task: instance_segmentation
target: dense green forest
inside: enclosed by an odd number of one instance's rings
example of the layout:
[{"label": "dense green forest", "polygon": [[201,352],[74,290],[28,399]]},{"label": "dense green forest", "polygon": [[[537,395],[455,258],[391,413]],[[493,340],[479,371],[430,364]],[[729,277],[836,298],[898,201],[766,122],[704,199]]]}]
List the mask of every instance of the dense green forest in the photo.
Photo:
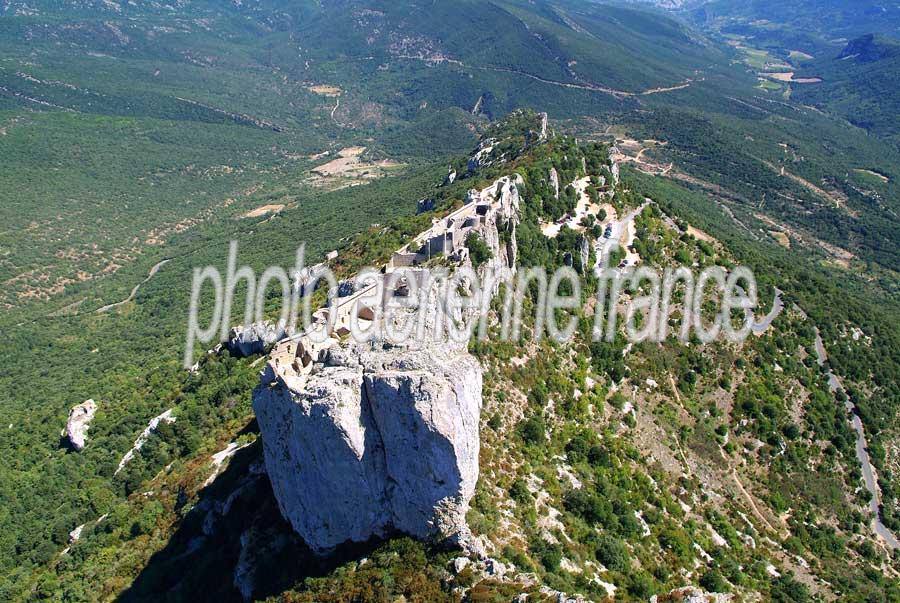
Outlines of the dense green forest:
[{"label": "dense green forest", "polygon": [[[0,450],[3,457],[2,480],[3,572],[28,573],[30,564],[44,564],[59,553],[73,527],[112,510],[118,497],[129,494],[160,467],[138,463],[113,479],[117,463],[149,420],[184,398],[185,378],[181,364],[193,266],[225,264],[229,240],[238,240],[241,260],[259,271],[272,264],[292,266],[297,245],[305,242],[308,261],[316,261],[342,239],[370,225],[415,210],[415,200],[427,196],[443,175],[440,166],[379,182],[368,187],[328,194],[306,192],[297,208],[270,220],[215,220],[173,238],[165,249],[169,262],[139,290],[136,300],[113,312],[97,314],[100,304],[125,298],[129,284],[123,279],[108,279],[69,288],[66,299],[77,300],[89,295],[75,313],[34,319],[9,331],[10,346],[5,348],[1,381],[3,424],[10,427],[0,431]],[[207,415],[200,421],[175,422],[181,442],[166,453],[173,457],[193,451],[222,421],[242,415],[225,399],[232,395],[224,383],[214,385],[204,398],[225,415]],[[59,433],[70,407],[92,397],[101,405],[90,432],[91,447],[83,454],[71,454],[59,445]],[[246,413],[250,380],[238,392]],[[132,273],[145,275],[153,258],[149,258]],[[269,199],[264,195],[254,201],[262,205]]]},{"label": "dense green forest", "polygon": [[840,52],[825,53],[816,59],[805,62],[801,65],[800,75],[822,79],[821,83],[809,86],[798,86],[792,94],[796,100],[828,110],[872,134],[886,138],[896,145],[900,144],[900,124],[896,123],[900,102],[896,83],[900,77],[900,38],[869,34],[850,41]]}]

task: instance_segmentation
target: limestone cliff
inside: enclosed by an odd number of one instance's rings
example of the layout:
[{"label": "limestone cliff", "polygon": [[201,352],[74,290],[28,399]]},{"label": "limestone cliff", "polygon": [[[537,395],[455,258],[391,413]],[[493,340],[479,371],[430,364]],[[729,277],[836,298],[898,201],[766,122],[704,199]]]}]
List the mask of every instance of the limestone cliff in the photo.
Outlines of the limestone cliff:
[{"label": "limestone cliff", "polygon": [[[360,344],[348,337],[345,325],[354,314],[376,322],[384,319],[356,308],[357,295],[348,295],[333,309],[337,318],[326,342],[314,341],[307,332],[277,344],[252,399],[262,436],[267,470],[280,511],[313,550],[322,554],[347,541],[359,542],[398,531],[423,539],[452,540],[461,545],[471,544],[465,518],[478,479],[482,368],[462,343],[429,336],[402,345],[382,337]],[[384,274],[402,271],[402,284],[385,295],[408,295],[408,283],[417,280],[418,265],[438,249],[452,265],[471,265],[466,242],[470,233],[478,233],[490,250],[490,259],[480,267],[502,280],[513,276],[517,256],[516,229],[519,219],[521,175],[503,176],[482,190],[469,190],[464,206],[433,222],[432,226],[394,254]],[[459,311],[445,308],[431,288],[424,303],[425,328],[431,335],[464,318]],[[437,319],[447,311],[449,320]]]},{"label": "limestone cliff", "polygon": [[63,430],[62,435],[73,449],[79,452],[84,449],[86,442],[86,434],[90,424],[97,410],[97,405],[94,400],[88,400],[73,407],[70,411],[65,429]]},{"label": "limestone cliff", "polygon": [[362,541],[397,530],[424,539],[461,538],[467,534],[465,517],[478,475],[478,425],[481,403],[482,368],[465,351],[430,347],[417,350],[367,349],[358,346],[342,347],[336,344],[322,352],[322,358],[305,381],[289,386],[270,370],[254,394],[254,407],[262,431],[267,469],[282,513],[315,552],[323,553],[346,541]]}]

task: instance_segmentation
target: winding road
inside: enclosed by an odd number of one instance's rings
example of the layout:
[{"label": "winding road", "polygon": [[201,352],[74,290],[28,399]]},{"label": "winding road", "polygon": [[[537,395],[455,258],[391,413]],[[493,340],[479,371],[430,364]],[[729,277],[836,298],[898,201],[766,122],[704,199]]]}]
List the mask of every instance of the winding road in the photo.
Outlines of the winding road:
[{"label": "winding road", "polygon": [[344,127],[337,120],[335,116],[336,112],[340,106],[340,96],[336,96],[336,103],[334,107],[332,109],[330,115],[332,120],[339,126]]},{"label": "winding road", "polygon": [[[595,274],[600,275],[604,269],[603,261],[608,258],[613,249],[617,246],[626,251],[627,266],[633,267],[640,258],[628,248],[633,242],[634,232],[631,227],[634,220],[651,202],[648,198],[642,205],[632,211],[620,220],[613,216],[609,224],[611,228],[610,236],[599,239],[595,242],[595,253],[596,257]],[[615,268],[610,265],[605,268]]]},{"label": "winding road", "polygon": [[617,98],[625,98],[650,95],[676,91],[690,87],[694,80],[688,80],[672,86],[658,87],[636,92],[625,91],[607,87],[592,83],[563,82],[552,80],[527,72],[509,68],[486,66],[472,66],[477,69],[512,74],[531,79],[546,84],[572,89],[586,90],[610,95]]},{"label": "winding road", "polygon": [[[881,521],[879,510],[881,498],[879,486],[868,454],[864,427],[855,406],[848,397],[845,401],[845,407],[852,417],[851,422],[856,435],[856,454],[860,463],[866,488],[871,494],[869,508],[873,516],[873,529],[885,542],[890,549],[900,549],[900,542],[896,537]],[[818,329],[816,328],[815,349],[819,366],[824,366],[827,359],[826,351]],[[843,387],[839,379],[829,367],[827,374],[829,386],[831,392],[843,391]]]}]

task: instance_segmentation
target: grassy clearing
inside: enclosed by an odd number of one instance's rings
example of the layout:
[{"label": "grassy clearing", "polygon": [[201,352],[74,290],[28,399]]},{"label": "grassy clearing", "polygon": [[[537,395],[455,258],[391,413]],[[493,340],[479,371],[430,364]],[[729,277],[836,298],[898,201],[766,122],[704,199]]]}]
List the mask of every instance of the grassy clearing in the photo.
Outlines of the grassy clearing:
[{"label": "grassy clearing", "polygon": [[853,171],[860,179],[868,183],[887,183],[890,179],[885,175],[877,171],[868,169],[856,168]]},{"label": "grassy clearing", "polygon": [[764,90],[768,92],[778,92],[783,90],[784,86],[770,80],[761,80],[757,88]]},{"label": "grassy clearing", "polygon": [[805,61],[812,60],[814,57],[811,55],[801,51],[797,50],[791,50],[789,53],[789,59],[793,61]]}]

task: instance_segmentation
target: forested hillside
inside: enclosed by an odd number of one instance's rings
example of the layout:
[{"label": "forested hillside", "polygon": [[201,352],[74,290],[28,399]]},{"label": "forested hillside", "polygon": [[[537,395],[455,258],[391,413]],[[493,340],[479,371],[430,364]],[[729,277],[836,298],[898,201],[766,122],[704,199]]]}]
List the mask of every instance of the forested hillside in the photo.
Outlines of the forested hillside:
[{"label": "forested hillside", "polygon": [[[452,600],[464,591],[474,600],[505,600],[542,587],[601,599],[642,600],[686,584],[739,595],[739,600],[897,601],[898,558],[874,533],[845,398],[862,420],[881,495],[881,520],[896,534],[900,526],[899,241],[900,155],[897,145],[896,7],[874,3],[744,2],[685,3],[674,18],[656,10],[573,0],[503,0],[419,3],[372,0],[125,2],[0,0],[0,331],[5,337],[0,370],[0,599],[75,601],[154,598],[240,600],[234,581],[249,537],[254,544],[255,598],[286,595],[294,600]],[[475,532],[494,543],[493,558],[513,568],[505,578],[478,567],[452,571],[456,554],[401,538],[315,559],[280,516],[265,475],[250,399],[260,361],[198,350],[199,374],[181,367],[193,268],[225,264],[230,240],[239,242],[240,261],[255,269],[292,264],[300,242],[311,264],[336,249],[343,271],[379,262],[490,179],[513,173],[523,175],[522,261],[557,266],[577,255],[582,241],[568,228],[551,240],[541,230],[575,208],[574,180],[588,177],[591,199],[615,192],[609,206],[621,217],[651,200],[634,218],[633,252],[649,265],[749,264],[759,275],[764,305],[781,289],[786,309],[769,330],[739,348],[591,343],[584,331],[596,282],[586,291],[579,338],[571,346],[491,344],[471,348],[489,370],[482,421],[482,477],[469,520]],[[83,452],[74,452],[60,436],[71,407],[90,399],[99,405]],[[510,161],[469,171],[470,154],[484,134],[502,139]],[[537,116],[519,108],[549,112],[551,141],[520,155]],[[162,420],[121,471],[118,466],[151,421],[171,409],[176,421]],[[610,186],[607,156],[621,165],[622,183]],[[787,72],[823,81],[804,85],[771,75]],[[584,229],[599,239],[613,212]],[[241,449],[214,468],[212,458],[231,444]],[[562,194],[551,197],[549,168],[559,172]],[[843,381],[843,395],[828,388],[829,368]],[[816,363],[816,332],[827,350],[828,362]],[[433,213],[415,214],[419,199],[435,200]]]},{"label": "forested hillside", "polygon": [[[159,252],[172,233],[187,230],[229,207],[253,210],[243,202],[262,186],[292,185],[301,180],[329,188],[353,184],[420,161],[463,150],[473,142],[479,123],[520,106],[555,106],[561,118],[638,105],[635,94],[660,87],[683,85],[708,65],[719,65],[721,53],[676,23],[622,8],[571,13],[572,7],[532,7],[526,4],[473,2],[465,7],[440,3],[410,11],[394,3],[191,3],[165,9],[153,3],[7,3],[3,4],[0,43],[5,58],[0,67],[0,148],[9,161],[2,177],[5,256],[0,264],[6,305],[57,301],[59,292],[126,270],[142,258],[161,260]],[[335,152],[357,145],[368,147],[356,170],[333,178],[310,178],[311,171],[327,165]],[[55,219],[61,209],[68,217],[63,223]]]},{"label": "forested hillside", "polygon": [[[20,487],[4,495],[18,500],[4,534],[18,534],[4,589],[6,597],[145,600],[164,590],[176,598],[239,600],[242,588],[259,598],[281,594],[303,601],[361,597],[454,600],[453,588],[496,600],[545,587],[601,600],[614,591],[618,600],[643,600],[687,583],[753,600],[797,601],[836,596],[848,602],[895,596],[896,561],[871,534],[864,508],[849,422],[813,356],[816,327],[869,427],[896,420],[889,401],[898,395],[888,377],[896,368],[898,332],[888,319],[895,306],[878,309],[866,297],[870,285],[859,279],[834,284],[828,269],[803,265],[776,244],[760,244],[700,195],[660,179],[630,172],[614,193],[611,210],[623,215],[647,197],[654,202],[636,215],[634,250],[647,265],[663,266],[688,259],[696,266],[743,261],[759,272],[764,300],[775,285],[783,289],[788,308],[767,331],[742,345],[640,344],[590,342],[590,308],[598,282],[587,275],[579,334],[571,343],[487,340],[471,348],[489,370],[482,421],[482,474],[468,522],[489,543],[504,571],[452,570],[457,552],[429,548],[405,538],[342,548],[330,557],[316,559],[281,519],[261,467],[260,445],[248,398],[257,378],[252,359],[235,360],[224,351],[203,357],[196,375],[177,370],[177,346],[141,334],[184,315],[183,301],[167,296],[191,261],[222,263],[221,251],[185,242],[195,252],[166,266],[132,305],[103,319],[81,317],[69,320],[87,330],[46,364],[73,363],[110,330],[128,329],[120,363],[89,368],[116,379],[87,378],[93,389],[71,382],[72,400],[91,394],[103,404],[83,454],[68,453],[26,436],[31,427],[2,435],[3,450],[15,447],[21,469],[3,481]],[[558,213],[546,175],[552,166],[564,182],[605,173],[606,146],[557,137],[514,159],[471,173],[455,184],[442,186],[445,165],[405,178],[390,179],[290,210],[241,237],[242,259],[253,267],[277,259],[306,223],[322,224],[321,241],[335,239],[355,227],[313,209],[339,206],[343,218],[390,199],[378,226],[345,240],[338,270],[381,261],[432,219],[396,199],[434,198],[436,216],[455,206],[466,191],[509,171],[522,175],[523,217],[517,235],[522,265],[562,266],[579,245],[575,231],[547,239],[539,224]],[[172,407],[177,421],[160,426],[123,472],[113,477],[120,442],[142,427],[143,418]],[[895,451],[876,453],[883,480],[884,520],[896,529],[890,483]],[[41,456],[43,468],[26,483],[24,468]],[[74,525],[85,524],[76,542],[60,552]],[[213,454],[238,449],[218,467]],[[124,340],[103,340],[107,355]],[[150,362],[149,376],[130,363]],[[857,370],[863,365],[876,372],[874,380]],[[223,235],[208,225],[200,236]],[[48,440],[62,416],[46,427]],[[450,163],[462,171],[467,156]],[[858,327],[867,339],[848,337]],[[45,383],[36,371],[30,381]]]},{"label": "forested hillside", "polygon": [[896,145],[900,144],[900,127],[897,117],[900,106],[900,94],[897,83],[900,78],[900,40],[888,36],[868,34],[850,41],[839,53],[826,55],[802,64],[800,74],[822,79],[821,83],[814,86],[800,86],[794,92],[795,100],[813,105],[841,116],[851,123],[874,135],[886,138]]},{"label": "forested hillside", "polygon": [[842,39],[846,40],[870,33],[882,33],[895,36],[900,32],[900,10],[896,5],[875,0],[799,0],[791,2],[781,2],[777,0],[752,0],[745,2],[733,0],[710,0],[701,2],[685,3],[683,10],[691,20],[701,26],[714,27],[725,33],[751,35],[760,39],[778,39],[791,42],[797,47],[820,47]]}]

